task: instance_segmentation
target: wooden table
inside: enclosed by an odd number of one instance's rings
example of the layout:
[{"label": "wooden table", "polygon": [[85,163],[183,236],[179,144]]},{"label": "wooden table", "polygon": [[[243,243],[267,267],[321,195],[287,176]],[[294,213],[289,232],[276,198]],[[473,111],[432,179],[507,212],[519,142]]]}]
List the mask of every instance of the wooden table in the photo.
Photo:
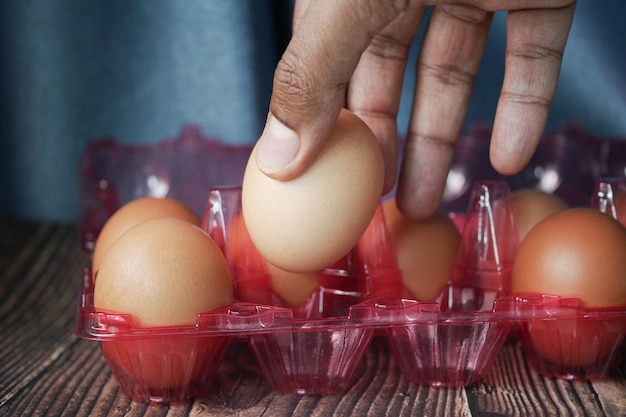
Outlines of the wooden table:
[{"label": "wooden table", "polygon": [[271,392],[247,347],[237,346],[229,350],[209,394],[188,403],[169,406],[148,405],[129,401],[121,392],[101,354],[98,343],[79,339],[73,335],[79,281],[85,260],[78,247],[76,226],[62,224],[17,222],[0,219],[0,416],[229,416],[275,416],[288,415],[321,416],[333,415],[454,416],[584,416],[626,416],[626,373],[621,369],[609,380],[593,382],[573,382],[542,377],[531,368],[518,346],[508,344],[501,352],[483,383],[463,389],[443,389],[412,385],[401,374],[384,344],[374,343],[368,350],[351,389],[342,395],[303,397]]}]

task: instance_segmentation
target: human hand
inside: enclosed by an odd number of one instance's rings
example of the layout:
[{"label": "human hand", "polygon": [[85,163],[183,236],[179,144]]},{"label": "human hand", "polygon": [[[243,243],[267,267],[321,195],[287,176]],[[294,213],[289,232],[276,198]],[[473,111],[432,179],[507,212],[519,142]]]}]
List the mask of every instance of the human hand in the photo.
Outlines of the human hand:
[{"label": "human hand", "polygon": [[268,122],[257,147],[257,164],[264,173],[279,180],[295,178],[306,169],[314,158],[334,124],[342,107],[347,107],[361,117],[373,131],[382,147],[385,160],[385,192],[390,191],[396,181],[397,163],[397,118],[405,66],[410,46],[421,24],[427,5],[435,5],[421,50],[413,108],[405,146],[396,199],[402,212],[413,219],[425,218],[438,209],[454,151],[454,146],[464,119],[494,12],[508,10],[505,74],[494,122],[489,158],[495,169],[504,174],[515,174],[528,163],[543,133],[559,75],[562,56],[574,14],[576,0],[513,0],[509,1],[453,0],[419,0],[406,2],[341,0],[298,0],[294,13],[294,35],[276,69]]}]

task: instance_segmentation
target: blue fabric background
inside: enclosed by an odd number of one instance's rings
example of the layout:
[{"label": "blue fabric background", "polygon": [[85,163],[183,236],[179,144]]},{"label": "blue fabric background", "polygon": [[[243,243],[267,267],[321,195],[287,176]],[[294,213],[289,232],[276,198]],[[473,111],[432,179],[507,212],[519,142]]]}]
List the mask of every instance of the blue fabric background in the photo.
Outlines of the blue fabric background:
[{"label": "blue fabric background", "polygon": [[[290,1],[221,0],[137,0],[124,2],[100,0],[3,0],[0,4],[0,188],[0,215],[17,218],[75,221],[78,213],[78,160],[86,142],[104,137],[114,137],[124,144],[154,142],[176,135],[185,123],[199,124],[205,134],[233,143],[253,143],[261,132],[271,91],[273,70],[289,33]],[[598,135],[626,137],[626,33],[621,29],[626,3],[621,0],[605,0],[601,2],[580,1],[563,63],[562,74],[547,130],[558,130],[565,122],[576,120],[586,129]],[[493,119],[502,78],[506,15],[496,14],[466,123]],[[399,120],[399,133],[406,133],[414,81],[414,61],[418,51],[419,38],[412,52]]]}]

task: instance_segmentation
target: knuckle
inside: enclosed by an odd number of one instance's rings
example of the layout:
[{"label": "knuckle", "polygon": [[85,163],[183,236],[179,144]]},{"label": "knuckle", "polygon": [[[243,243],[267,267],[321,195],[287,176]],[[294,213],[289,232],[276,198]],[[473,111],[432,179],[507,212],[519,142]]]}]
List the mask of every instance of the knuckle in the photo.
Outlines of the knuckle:
[{"label": "knuckle", "polygon": [[447,15],[451,18],[457,20],[474,25],[490,25],[492,13],[482,9],[468,5],[443,4],[436,6],[437,9]]},{"label": "knuckle", "polygon": [[380,29],[396,18],[402,13],[408,10],[422,7],[422,0],[397,0],[389,1],[371,0],[367,1],[359,0],[352,0],[350,4],[350,10],[355,13],[358,21],[362,22],[365,30],[374,30],[374,33],[378,32]]},{"label": "knuckle", "polygon": [[421,149],[439,149],[448,152],[452,152],[456,143],[456,139],[452,137],[425,134],[421,132],[410,130],[408,133],[406,141],[407,141],[406,145],[407,152],[417,152]]},{"label": "knuckle", "polygon": [[274,91],[287,99],[291,100],[306,97],[311,93],[311,83],[307,74],[303,69],[305,66],[301,59],[296,54],[286,51],[276,68],[274,76]]},{"label": "knuckle", "polygon": [[550,47],[533,42],[527,42],[520,45],[507,51],[507,58],[512,59],[526,61],[540,61],[552,63],[561,61],[563,56],[563,51],[560,49]]},{"label": "knuckle", "polygon": [[392,36],[388,36],[380,34],[373,38],[366,52],[378,58],[395,61],[405,62],[409,53],[410,44],[407,44]]},{"label": "knuckle", "polygon": [[533,93],[528,90],[519,91],[513,90],[503,90],[501,93],[501,99],[509,103],[518,105],[535,107],[537,108],[548,109],[551,104],[551,99],[543,94],[539,94]]},{"label": "knuckle", "polygon": [[419,64],[419,70],[423,75],[424,77],[433,78],[439,83],[448,86],[469,86],[473,85],[476,77],[476,74],[452,63],[438,64],[427,64],[423,62]]},{"label": "knuckle", "polygon": [[318,111],[326,108],[333,103],[335,99],[344,95],[348,82],[338,82],[333,79],[334,74],[329,74],[327,69],[320,70],[319,63],[290,51],[286,51],[275,69],[272,102],[272,108],[287,118],[290,113],[300,114],[300,118],[304,114]]}]

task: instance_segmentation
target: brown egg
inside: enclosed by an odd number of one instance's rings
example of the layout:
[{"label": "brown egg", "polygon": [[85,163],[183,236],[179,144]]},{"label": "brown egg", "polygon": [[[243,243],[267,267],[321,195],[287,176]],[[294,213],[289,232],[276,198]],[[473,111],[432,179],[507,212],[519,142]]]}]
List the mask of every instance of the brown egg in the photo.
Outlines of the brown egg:
[{"label": "brown egg", "polygon": [[541,221],[530,231],[518,249],[513,265],[511,287],[512,292],[530,292],[580,298],[586,307],[612,307],[626,305],[626,228],[613,218],[596,210],[589,208],[571,208],[559,212]]},{"label": "brown egg", "polygon": [[270,279],[270,283],[273,291],[289,306],[297,306],[305,303],[320,286],[321,272],[297,273],[282,270],[267,262],[266,266]]},{"label": "brown egg", "polygon": [[518,233],[519,242],[521,242],[531,229],[541,220],[550,215],[568,208],[568,204],[561,198],[555,195],[536,189],[520,189],[515,191],[511,195],[511,202],[516,226]]},{"label": "brown egg", "polygon": [[173,199],[152,197],[143,197],[131,201],[119,208],[106,222],[99,234],[94,248],[92,264],[92,274],[95,278],[104,257],[114,242],[127,230],[141,222],[152,219],[168,217],[181,219],[200,227],[201,220],[197,214],[183,204]]},{"label": "brown egg", "polygon": [[399,211],[394,199],[383,202],[383,208],[385,217],[396,253],[398,267],[402,273],[402,280],[405,286],[413,295],[417,299],[423,301],[431,301],[435,299],[443,287],[448,283],[457,255],[461,239],[460,233],[451,218],[445,212],[439,212],[428,219],[421,221],[412,221],[403,216]]},{"label": "brown egg", "polygon": [[233,287],[228,266],[219,248],[204,231],[184,220],[169,218],[160,218],[142,222],[131,228],[114,243],[103,260],[94,290],[94,307],[101,312],[132,314],[133,325],[143,327],[146,334],[140,337],[113,338],[102,343],[102,352],[117,373],[131,379],[141,388],[148,389],[155,398],[172,395],[172,391],[185,390],[190,385],[202,383],[209,377],[208,371],[215,368],[227,343],[226,338],[215,336],[201,336],[192,332],[164,332],[160,326],[192,326],[197,322],[198,314],[228,305],[233,302]]},{"label": "brown egg", "polygon": [[138,325],[143,327],[185,325],[195,324],[199,313],[228,305],[233,302],[233,285],[228,265],[218,246],[203,230],[183,220],[168,218],[161,218],[143,222],[131,228],[114,243],[102,262],[94,290],[94,305],[96,309],[131,314]]},{"label": "brown egg", "polygon": [[[613,218],[594,209],[588,208],[570,208],[543,219],[528,234],[520,246],[513,265],[511,288],[513,293],[533,293],[553,295],[580,299],[584,308],[598,308],[626,306],[626,228]],[[554,320],[529,320],[524,323],[528,338],[536,353],[551,362],[566,366],[585,366],[606,358],[620,341],[624,326],[623,320],[609,321],[564,319]]]},{"label": "brown egg", "polygon": [[349,252],[355,245],[368,226],[377,208],[382,192],[384,173],[384,163],[381,149],[374,135],[364,122],[348,110],[342,110],[337,121],[326,142],[306,172],[294,179],[287,181],[278,181],[264,175],[257,167],[254,149],[244,173],[242,192],[242,204],[244,219],[252,240],[265,259],[282,270],[294,272],[308,272],[319,271],[334,263]]},{"label": "brown egg", "polygon": [[289,306],[297,306],[306,302],[309,298],[320,286],[321,272],[299,273],[285,271],[267,262],[256,249],[250,239],[241,215],[233,219],[229,231],[229,236],[225,246],[225,253],[235,271],[248,270],[258,270],[269,276],[269,284],[273,292],[277,295]]}]

